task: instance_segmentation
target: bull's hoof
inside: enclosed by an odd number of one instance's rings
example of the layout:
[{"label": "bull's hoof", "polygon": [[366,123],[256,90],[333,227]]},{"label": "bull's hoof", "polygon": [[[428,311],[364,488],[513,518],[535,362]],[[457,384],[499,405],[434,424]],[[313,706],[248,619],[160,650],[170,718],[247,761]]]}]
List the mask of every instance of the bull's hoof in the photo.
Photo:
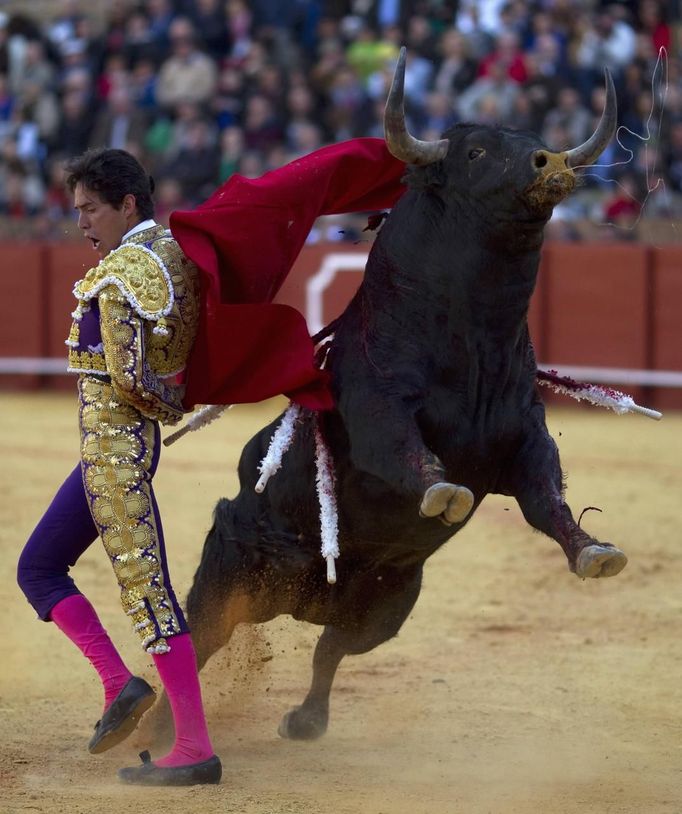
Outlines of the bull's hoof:
[{"label": "bull's hoof", "polygon": [[465,486],[442,482],[433,485],[425,492],[420,507],[420,516],[425,517],[438,517],[447,525],[461,522],[470,514],[474,501],[473,493]]},{"label": "bull's hoof", "polygon": [[328,721],[328,715],[322,712],[311,713],[302,706],[293,708],[284,715],[278,727],[278,733],[280,737],[295,740],[314,740],[324,735],[327,729]]},{"label": "bull's hoof", "polygon": [[577,557],[575,572],[578,577],[585,578],[601,578],[615,576],[624,568],[627,562],[627,557],[622,551],[614,546],[603,544],[595,544],[584,547]]}]

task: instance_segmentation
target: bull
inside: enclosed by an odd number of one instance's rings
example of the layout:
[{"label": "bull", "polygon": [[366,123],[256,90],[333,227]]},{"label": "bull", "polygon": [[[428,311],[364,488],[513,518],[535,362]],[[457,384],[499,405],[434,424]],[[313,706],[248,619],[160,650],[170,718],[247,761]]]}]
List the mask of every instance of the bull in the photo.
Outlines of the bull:
[{"label": "bull", "polygon": [[[407,189],[385,221],[372,247],[362,284],[343,314],[332,324],[333,336],[326,360],[336,402],[336,409],[317,415],[304,411],[282,469],[262,493],[257,492],[258,469],[280,420],[262,429],[244,448],[239,465],[240,490],[236,498],[219,500],[186,605],[200,667],[228,641],[236,623],[262,623],[282,614],[325,627],[314,650],[312,684],[301,705],[284,714],[278,734],[291,739],[315,739],[327,731],[330,693],[336,671],[344,656],[365,653],[397,634],[419,596],[425,560],[465,525],[489,492],[514,497],[528,523],[560,544],[571,571],[583,579],[616,575],[628,561],[620,549],[591,537],[575,521],[564,497],[564,484],[557,446],[546,428],[544,406],[536,387],[536,362],[526,319],[537,276],[544,229],[554,207],[575,188],[575,169],[594,163],[613,136],[616,125],[615,88],[607,71],[605,108],[596,131],[582,146],[553,153],[532,133],[472,124],[455,124],[436,142],[419,141],[408,132],[403,111],[404,51],[398,63],[386,106],[385,131],[389,151],[407,164]],[[316,432],[320,432],[335,466],[340,552],[337,583],[328,585],[320,552],[320,522],[315,483]]]}]

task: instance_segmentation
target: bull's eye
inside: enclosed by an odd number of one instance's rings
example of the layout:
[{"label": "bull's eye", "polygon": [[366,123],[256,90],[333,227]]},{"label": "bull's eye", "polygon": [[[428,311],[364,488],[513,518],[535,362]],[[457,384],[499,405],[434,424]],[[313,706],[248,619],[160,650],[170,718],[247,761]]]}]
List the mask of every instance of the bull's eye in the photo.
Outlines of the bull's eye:
[{"label": "bull's eye", "polygon": [[469,160],[473,161],[478,159],[484,156],[486,151],[482,148],[475,148],[471,150],[468,155]]}]

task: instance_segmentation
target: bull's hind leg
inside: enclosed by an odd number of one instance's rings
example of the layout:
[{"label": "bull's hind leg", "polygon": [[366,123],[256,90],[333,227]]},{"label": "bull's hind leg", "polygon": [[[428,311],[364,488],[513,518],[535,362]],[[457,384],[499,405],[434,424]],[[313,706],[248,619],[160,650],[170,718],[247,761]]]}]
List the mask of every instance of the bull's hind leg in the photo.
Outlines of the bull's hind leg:
[{"label": "bull's hind leg", "polygon": [[326,626],[316,646],[313,658],[313,675],[310,689],[303,703],[287,712],[281,720],[278,730],[280,737],[298,740],[313,740],[325,734],[328,726],[330,692],[338,666],[345,656],[366,653],[396,635],[416,602],[421,588],[422,565],[416,570],[386,573],[379,571],[359,578],[348,572],[346,579],[357,582],[343,595],[339,609],[337,624]]},{"label": "bull's hind leg", "polygon": [[278,732],[281,737],[298,740],[311,740],[321,737],[327,730],[329,714],[329,697],[336,671],[341,661],[348,652],[343,634],[334,628],[326,626],[315,648],[313,659],[313,677],[310,689],[303,703],[287,712],[279,723]]}]

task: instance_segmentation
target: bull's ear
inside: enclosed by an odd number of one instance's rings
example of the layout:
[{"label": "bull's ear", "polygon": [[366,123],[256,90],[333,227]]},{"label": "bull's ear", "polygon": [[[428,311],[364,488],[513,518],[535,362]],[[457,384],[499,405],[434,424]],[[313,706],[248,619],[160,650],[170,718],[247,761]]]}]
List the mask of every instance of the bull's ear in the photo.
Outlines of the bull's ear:
[{"label": "bull's ear", "polygon": [[411,189],[430,189],[443,188],[446,184],[446,174],[443,166],[443,162],[439,160],[433,163],[422,166],[418,166],[412,165],[408,166],[403,180]]}]

